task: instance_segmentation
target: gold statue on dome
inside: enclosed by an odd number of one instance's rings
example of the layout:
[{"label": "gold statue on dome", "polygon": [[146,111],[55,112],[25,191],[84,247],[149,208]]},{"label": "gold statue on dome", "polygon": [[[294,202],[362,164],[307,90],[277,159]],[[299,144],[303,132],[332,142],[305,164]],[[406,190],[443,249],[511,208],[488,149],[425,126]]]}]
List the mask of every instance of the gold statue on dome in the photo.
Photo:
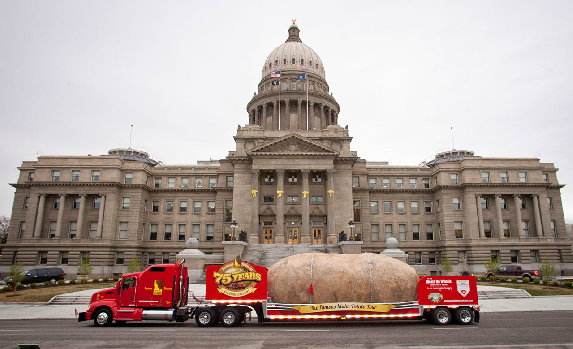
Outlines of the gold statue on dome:
[{"label": "gold statue on dome", "polygon": [[292,24],[295,25],[296,25],[296,19],[292,19]]}]

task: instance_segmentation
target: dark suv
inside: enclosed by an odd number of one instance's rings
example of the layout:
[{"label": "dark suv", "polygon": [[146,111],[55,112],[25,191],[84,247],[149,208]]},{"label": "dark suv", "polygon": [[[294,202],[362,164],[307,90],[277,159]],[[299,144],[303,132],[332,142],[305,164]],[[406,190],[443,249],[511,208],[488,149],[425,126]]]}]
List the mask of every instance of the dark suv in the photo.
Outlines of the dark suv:
[{"label": "dark suv", "polygon": [[[24,273],[24,279],[20,282],[23,284],[38,283],[42,283],[48,281],[55,282],[59,280],[64,280],[65,275],[66,275],[62,268],[53,267],[49,268],[32,269]],[[11,280],[7,278],[6,284],[10,284]]]}]

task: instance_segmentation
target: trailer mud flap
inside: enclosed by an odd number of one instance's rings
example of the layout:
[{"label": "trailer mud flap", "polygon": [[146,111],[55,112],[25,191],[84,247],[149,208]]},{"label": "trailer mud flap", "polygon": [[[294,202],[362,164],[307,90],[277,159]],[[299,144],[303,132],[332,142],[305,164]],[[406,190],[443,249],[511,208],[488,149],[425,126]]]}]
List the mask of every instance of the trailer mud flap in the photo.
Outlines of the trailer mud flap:
[{"label": "trailer mud flap", "polygon": [[87,321],[86,316],[86,312],[80,312],[78,315],[78,322]]},{"label": "trailer mud flap", "polygon": [[480,311],[475,311],[474,316],[474,321],[475,323],[479,323],[480,321]]}]

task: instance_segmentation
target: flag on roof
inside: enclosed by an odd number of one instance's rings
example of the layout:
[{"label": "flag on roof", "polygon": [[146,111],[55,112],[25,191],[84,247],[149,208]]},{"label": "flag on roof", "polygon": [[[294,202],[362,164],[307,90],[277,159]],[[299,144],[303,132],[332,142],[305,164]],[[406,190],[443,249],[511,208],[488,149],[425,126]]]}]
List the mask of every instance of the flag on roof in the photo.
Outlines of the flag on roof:
[{"label": "flag on roof", "polygon": [[272,85],[279,85],[280,81],[281,80],[274,80],[273,82],[272,80]]},{"label": "flag on roof", "polygon": [[299,75],[296,79],[297,80],[306,80],[306,73],[303,73]]},{"label": "flag on roof", "polygon": [[271,72],[270,76],[273,78],[280,78],[281,74],[280,71],[273,71],[275,72]]}]

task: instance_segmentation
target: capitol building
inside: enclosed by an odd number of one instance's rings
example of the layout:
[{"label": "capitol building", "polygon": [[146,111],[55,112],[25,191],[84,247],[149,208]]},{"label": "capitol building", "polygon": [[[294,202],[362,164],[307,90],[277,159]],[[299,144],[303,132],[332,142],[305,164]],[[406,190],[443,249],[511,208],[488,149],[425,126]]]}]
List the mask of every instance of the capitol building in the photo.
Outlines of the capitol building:
[{"label": "capitol building", "polygon": [[388,237],[396,238],[409,263],[422,275],[439,275],[446,255],[456,274],[464,272],[479,274],[484,272],[484,262],[494,256],[504,264],[519,264],[526,268],[537,268],[542,259],[549,258],[560,272],[573,273],[573,256],[565,225],[557,167],[534,158],[482,157],[469,150],[453,150],[437,154],[433,160],[417,166],[396,166],[383,162],[370,162],[351,149],[350,127],[339,126],[340,106],[331,93],[322,60],[314,50],[302,42],[297,24],[291,24],[285,42],[273,50],[264,61],[257,92],[247,104],[247,111],[234,135],[236,147],[223,159],[186,165],[160,164],[143,152],[132,149],[113,149],[101,156],[39,156],[35,161],[23,161],[17,178],[8,240],[0,257],[0,273],[7,274],[12,264],[20,261],[27,268],[58,266],[74,277],[82,258],[90,258],[95,277],[125,274],[132,258],[139,258],[144,266],[159,263],[174,263],[188,238],[196,238],[203,253],[216,259],[222,256],[227,242],[245,242],[243,258],[249,260],[254,251],[268,250],[300,252],[316,250],[331,253],[379,253],[385,250]]}]

